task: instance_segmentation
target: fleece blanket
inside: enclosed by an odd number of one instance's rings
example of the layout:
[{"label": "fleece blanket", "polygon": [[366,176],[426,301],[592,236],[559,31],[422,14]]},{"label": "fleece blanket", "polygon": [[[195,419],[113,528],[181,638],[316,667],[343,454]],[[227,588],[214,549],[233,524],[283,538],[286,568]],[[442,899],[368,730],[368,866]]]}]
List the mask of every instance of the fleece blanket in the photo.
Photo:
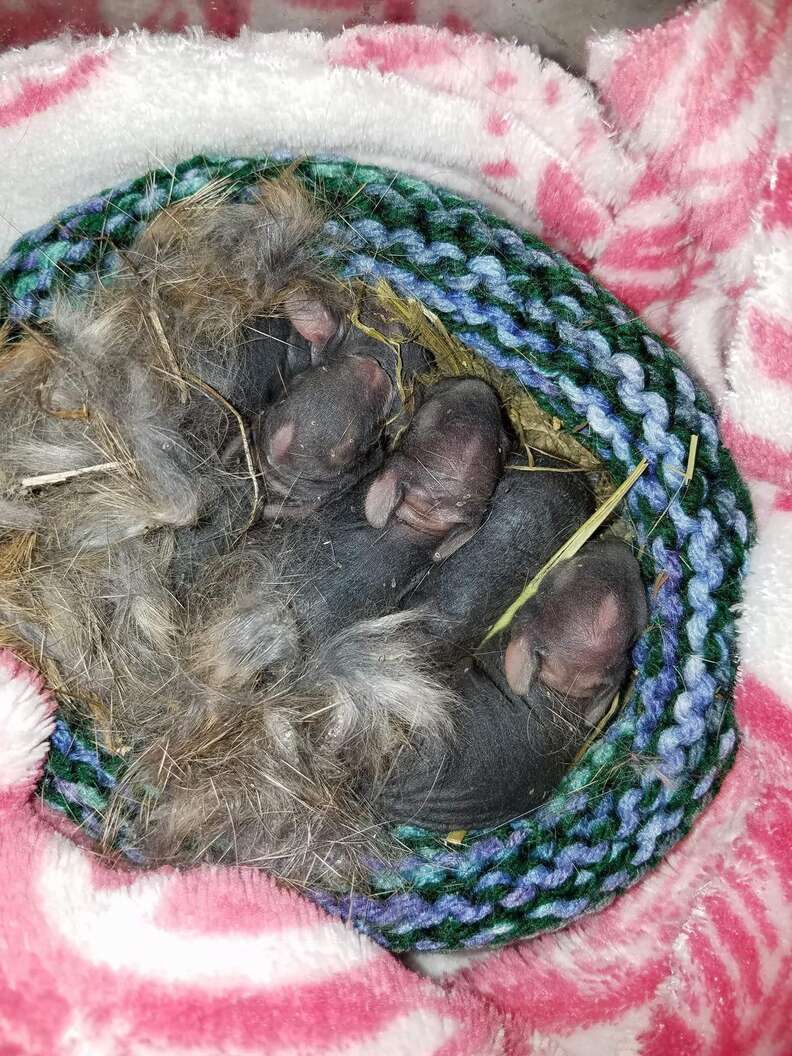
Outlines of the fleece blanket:
[{"label": "fleece blanket", "polygon": [[792,823],[792,645],[792,111],[792,0],[713,0],[652,31],[600,40],[591,50],[588,87],[522,47],[414,27],[356,28],[328,40],[314,34],[244,34],[235,40],[147,35],[53,41],[0,57],[0,255],[24,231],[99,188],[195,153],[332,152],[399,168],[474,196],[572,256],[673,341],[718,402],[724,434],[751,485],[760,527],[740,621],[742,672],[736,703],[743,743],[722,791],[690,835],[655,872],[608,909],[562,932],[500,951],[396,959],[261,874],[233,869],[115,873],[96,861],[78,834],[54,823],[31,794],[47,751],[53,702],[37,677],[5,652],[0,660],[0,1054],[331,1055],[605,1053],[789,1054],[792,1050],[792,867],[787,850]]}]

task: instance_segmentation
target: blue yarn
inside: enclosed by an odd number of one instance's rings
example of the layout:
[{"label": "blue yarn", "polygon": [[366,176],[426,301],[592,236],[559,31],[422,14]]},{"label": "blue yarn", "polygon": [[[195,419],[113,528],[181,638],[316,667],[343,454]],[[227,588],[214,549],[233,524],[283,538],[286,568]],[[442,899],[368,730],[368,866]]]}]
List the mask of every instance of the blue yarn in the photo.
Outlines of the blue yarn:
[{"label": "blue yarn", "polygon": [[590,904],[590,898],[581,898],[574,900],[556,900],[543,904],[531,911],[530,916],[534,918],[541,918],[552,916],[561,919],[569,919],[579,915],[587,909]]},{"label": "blue yarn", "polygon": [[89,748],[81,741],[75,735],[62,720],[57,719],[55,725],[52,736],[52,743],[61,753],[69,758],[81,763],[87,763],[91,768],[98,783],[107,789],[115,787],[115,778],[101,765],[97,751]]},{"label": "blue yarn", "polygon": [[[425,845],[379,878],[392,889],[403,879],[413,890],[384,899],[315,897],[333,914],[352,917],[379,942],[379,928],[396,927],[403,933],[451,920],[482,924],[464,944],[474,947],[511,934],[515,925],[486,923],[493,906],[454,894],[454,885],[473,881],[480,892],[510,886],[499,902],[503,907],[528,904],[542,891],[582,889],[582,898],[550,898],[530,916],[561,921],[602,903],[602,892],[616,891],[635,878],[624,857],[637,845],[632,865],[643,866],[674,838],[683,813],[668,808],[673,794],[696,772],[693,799],[706,798],[721,768],[699,773],[705,745],[716,737],[721,760],[734,752],[735,734],[731,728],[717,737],[724,707],[715,700],[716,688],[730,680],[733,625],[713,632],[717,593],[734,561],[734,543],[747,541],[751,526],[733,491],[711,474],[700,483],[701,508],[693,510],[682,483],[689,449],[669,431],[671,421],[698,435],[700,455],[717,464],[720,448],[715,422],[687,374],[674,365],[664,392],[646,389],[653,363],[667,363],[668,352],[659,341],[636,326],[632,315],[551,249],[531,244],[476,205],[400,177],[400,189],[384,179],[364,179],[363,195],[403,210],[405,185],[415,189],[417,205],[444,234],[432,241],[412,225],[389,229],[377,220],[357,219],[350,226],[332,221],[327,230],[350,236],[352,251],[335,261],[345,278],[386,279],[400,295],[419,297],[471,348],[539,394],[550,408],[588,423],[592,445],[618,471],[628,472],[641,455],[651,464],[626,502],[638,525],[637,543],[666,578],[650,596],[652,627],[636,647],[635,695],[590,754],[606,767],[619,745],[628,744],[635,758],[627,789],[611,790],[593,802],[585,777],[572,773],[562,793],[529,818],[515,821],[507,834],[479,836],[462,856],[445,847]],[[23,270],[34,271],[33,283],[19,282],[10,312],[14,319],[31,320],[46,311],[50,287],[62,263],[77,265],[90,253],[91,241],[74,235],[85,212],[106,215],[104,234],[110,235],[134,214],[142,223],[172,196],[175,201],[202,187],[219,161],[205,161],[182,169],[167,192],[154,182],[122,209],[106,214],[106,195],[66,210],[57,221],[28,236]],[[585,306],[570,291],[541,300],[523,295],[524,276],[559,268],[579,295],[599,297],[615,329],[587,327]],[[102,773],[97,783],[113,781],[94,751],[68,742],[62,730],[62,750],[76,762]],[[616,863],[593,897],[585,890],[593,866],[604,859]],[[456,230],[477,238],[493,251],[467,255],[454,240]],[[439,882],[450,892],[433,902],[419,895]],[[60,779],[59,791],[66,801],[80,794],[75,783]],[[0,266],[0,277],[20,269],[19,251]],[[103,275],[117,265],[117,255],[107,252],[99,265]],[[620,327],[632,328],[633,344],[613,342]],[[523,876],[511,871],[524,854],[534,864]],[[561,844],[553,835],[553,824],[563,819],[567,836]],[[430,281],[420,268],[449,265]],[[542,827],[547,842],[533,847],[537,826]],[[506,263],[519,262],[523,275],[510,274]],[[630,354],[636,338],[647,360]],[[71,285],[84,287],[87,277],[78,272]],[[647,524],[646,510],[653,512],[657,525]],[[597,384],[582,380],[596,370]],[[437,940],[425,940],[425,948],[438,948]],[[653,675],[643,669],[651,655]],[[679,593],[685,583],[687,610]]]},{"label": "blue yarn", "polygon": [[652,815],[647,823],[638,830],[637,836],[640,847],[638,852],[631,859],[632,864],[636,866],[642,865],[648,861],[654,853],[657,842],[662,836],[676,828],[681,820],[683,812],[680,808],[668,814],[658,812]]}]

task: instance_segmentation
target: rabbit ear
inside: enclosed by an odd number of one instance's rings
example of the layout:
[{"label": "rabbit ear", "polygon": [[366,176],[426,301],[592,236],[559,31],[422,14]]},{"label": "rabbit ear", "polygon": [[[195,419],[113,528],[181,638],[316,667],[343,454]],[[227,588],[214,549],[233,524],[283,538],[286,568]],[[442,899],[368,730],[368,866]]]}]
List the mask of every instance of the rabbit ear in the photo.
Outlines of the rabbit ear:
[{"label": "rabbit ear", "polygon": [[295,424],[292,422],[287,422],[277,428],[270,439],[269,446],[270,454],[276,463],[282,462],[288,454],[295,437]]},{"label": "rabbit ear", "polygon": [[529,633],[523,633],[512,638],[506,650],[504,658],[504,671],[509,687],[516,693],[522,696],[526,695],[540,668],[541,661],[532,638]]},{"label": "rabbit ear", "polygon": [[385,414],[392,405],[395,394],[394,387],[386,372],[374,358],[354,355],[348,357],[346,361],[352,377],[357,385],[362,399],[369,405],[375,404],[382,407]]},{"label": "rabbit ear", "polygon": [[287,317],[298,333],[320,351],[338,331],[338,322],[330,310],[319,300],[295,291],[284,299],[284,307]]},{"label": "rabbit ear", "polygon": [[369,488],[365,500],[365,515],[368,522],[372,527],[383,529],[388,521],[403,499],[404,493],[404,483],[402,475],[397,467],[391,466],[377,476]]}]

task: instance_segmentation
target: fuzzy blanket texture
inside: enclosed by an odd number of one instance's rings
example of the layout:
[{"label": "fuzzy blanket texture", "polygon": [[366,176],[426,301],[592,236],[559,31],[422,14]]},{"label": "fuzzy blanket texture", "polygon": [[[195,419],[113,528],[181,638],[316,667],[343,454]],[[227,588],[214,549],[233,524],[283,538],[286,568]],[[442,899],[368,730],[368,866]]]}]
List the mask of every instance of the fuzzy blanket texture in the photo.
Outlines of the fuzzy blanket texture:
[{"label": "fuzzy blanket texture", "polygon": [[5,653],[0,660],[0,1054],[25,1054],[235,1054],[442,1054],[625,1053],[792,1054],[792,868],[787,851],[792,815],[792,645],[792,246],[792,1],[715,0],[645,34],[610,37],[592,47],[589,74],[597,93],[524,48],[417,27],[356,28],[328,40],[314,34],[245,34],[233,41],[134,34],[106,40],[58,40],[0,57],[0,257],[18,235],[98,189],[197,153],[330,152],[398,168],[478,198],[568,254],[671,339],[719,404],[723,433],[752,489],[759,529],[740,622],[742,676],[736,699],[742,746],[720,794],[689,836],[654,873],[608,909],[562,932],[496,952],[396,959],[261,874],[230,869],[125,873],[105,869],[30,798],[47,751],[53,702],[36,677]]}]

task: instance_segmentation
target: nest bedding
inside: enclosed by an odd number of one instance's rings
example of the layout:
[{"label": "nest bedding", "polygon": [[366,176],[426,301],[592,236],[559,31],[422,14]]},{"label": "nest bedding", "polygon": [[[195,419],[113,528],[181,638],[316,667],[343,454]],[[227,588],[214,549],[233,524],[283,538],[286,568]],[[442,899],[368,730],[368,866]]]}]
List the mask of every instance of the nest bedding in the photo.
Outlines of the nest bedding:
[{"label": "nest bedding", "polygon": [[[531,818],[467,839],[461,848],[450,847],[423,830],[402,827],[397,834],[407,850],[393,875],[376,877],[381,892],[374,897],[313,895],[324,907],[393,949],[440,949],[501,943],[556,927],[606,904],[661,859],[709,801],[733,758],[737,740],[730,702],[735,668],[733,615],[751,536],[750,505],[733,464],[718,440],[711,408],[671,351],[636,318],[587,276],[533,237],[518,232],[477,204],[403,175],[332,159],[303,161],[297,171],[310,189],[335,209],[334,234],[344,229],[350,250],[331,263],[341,277],[374,282],[382,277],[401,297],[417,297],[470,349],[526,386],[541,406],[579,436],[619,483],[644,457],[650,466],[627,499],[654,605],[650,627],[636,649],[636,687],[620,716],[563,782],[556,797]],[[196,158],[170,172],[156,171],[73,208],[18,242],[2,269],[9,318],[18,322],[45,316],[50,292],[61,281],[80,289],[115,266],[114,247],[128,245],[141,226],[169,201],[185,197],[216,177],[230,179],[241,188],[283,166],[283,160]],[[45,799],[90,829],[122,762],[104,755],[60,720],[42,789]],[[694,471],[687,473],[692,435],[698,438]]]}]

